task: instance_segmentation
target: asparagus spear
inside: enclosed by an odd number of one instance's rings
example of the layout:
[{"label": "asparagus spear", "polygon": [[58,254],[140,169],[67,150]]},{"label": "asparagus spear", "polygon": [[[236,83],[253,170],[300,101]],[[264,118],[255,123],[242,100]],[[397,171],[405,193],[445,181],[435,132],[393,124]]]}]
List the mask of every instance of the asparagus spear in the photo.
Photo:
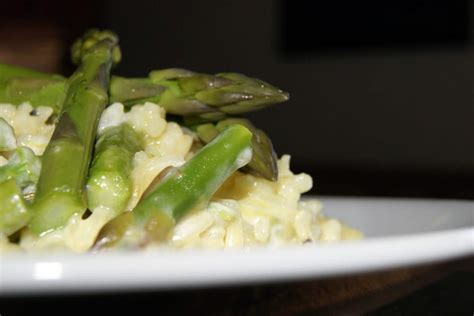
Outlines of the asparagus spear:
[{"label": "asparagus spear", "polygon": [[288,100],[288,94],[263,81],[234,73],[223,73],[215,75],[201,74],[182,69],[167,69],[151,72],[148,78],[128,79],[120,77],[113,77],[111,84],[111,101],[115,101],[130,105],[147,101],[159,103],[168,113],[183,116],[196,116],[200,118],[214,120],[223,117],[227,114],[238,114],[253,111]]},{"label": "asparagus spear", "polygon": [[41,169],[41,163],[40,158],[36,156],[32,150],[27,147],[19,147],[14,150],[10,158],[9,162],[5,165],[0,167],[0,183],[11,179],[15,179],[18,185],[22,190],[29,186],[35,186],[38,181],[39,176]]},{"label": "asparagus spear", "polygon": [[30,219],[31,213],[22,197],[21,191],[14,179],[10,179],[0,183],[0,236],[2,235],[8,236],[15,232],[26,225]]},{"label": "asparagus spear", "polygon": [[[120,102],[130,106],[137,103],[148,101],[158,103],[171,114],[184,116],[180,123],[189,126],[211,121],[217,121],[225,119],[227,114],[235,114],[259,109],[274,103],[282,102],[288,99],[288,94],[260,80],[249,78],[243,75],[232,73],[226,73],[215,75],[197,74],[191,71],[182,69],[167,69],[151,72],[149,78],[134,78],[112,77],[111,82],[111,102]],[[277,180],[276,157],[270,139],[260,130],[256,128],[248,121],[240,121],[254,132],[253,146],[255,154],[253,159],[249,166],[243,170],[273,181]],[[219,131],[212,132],[213,138]]]},{"label": "asparagus spear", "polygon": [[[225,73],[216,75],[198,74],[188,70],[180,69],[167,69],[151,72],[149,78],[134,78],[112,77],[110,90],[111,96],[111,102],[121,102],[129,106],[134,104],[148,101],[158,103],[171,114],[184,116],[179,122],[188,126],[200,124],[211,121],[217,121],[225,119],[227,114],[235,114],[255,110],[274,103],[282,102],[288,99],[288,94],[260,80],[249,78],[243,75],[232,73]],[[276,157],[270,140],[267,135],[255,127],[248,121],[240,121],[251,129],[254,134],[253,144],[254,152],[254,158],[247,168],[242,170],[273,181],[277,179]],[[211,139],[216,136],[219,130],[213,130]],[[200,137],[202,138],[202,128],[200,128]],[[202,139],[206,143],[211,140]]]},{"label": "asparagus spear", "polygon": [[205,143],[209,142],[217,136],[219,132],[231,125],[238,124],[242,125],[248,128],[253,133],[252,142],[252,146],[253,154],[252,159],[249,164],[243,167],[242,171],[247,172],[256,176],[265,178],[271,181],[276,181],[278,178],[277,157],[274,151],[270,138],[261,130],[255,127],[249,120],[238,118],[231,118],[220,121],[216,124],[209,123],[197,125],[192,128],[197,134],[200,139]]},{"label": "asparagus spear", "polygon": [[[288,93],[260,80],[247,77],[243,75],[234,73],[223,73],[215,75],[201,74],[181,69],[166,69],[157,71],[152,71],[147,78],[136,78],[112,77],[110,85],[110,102],[121,102],[128,106],[149,101],[160,104],[168,113],[181,116],[193,116],[198,120],[214,121],[219,120],[229,114],[239,114],[256,110],[288,100]],[[0,102],[18,104],[29,101],[33,106],[43,105],[53,107],[57,112],[64,98],[64,79],[58,76],[45,74],[43,78],[34,75],[30,77],[22,76],[18,78],[12,75],[3,80],[0,76]],[[19,68],[18,73],[29,72],[25,69]]]},{"label": "asparagus spear", "polygon": [[120,240],[130,226],[146,229],[146,238],[139,242],[144,243],[151,241],[161,241],[167,237],[177,221],[184,215],[197,206],[208,202],[212,195],[233,172],[247,163],[251,157],[251,143],[252,133],[242,125],[233,125],[228,128],[212,141],[204,147],[190,160],[182,166],[167,173],[160,182],[150,189],[148,194],[143,198],[132,212],[126,212],[109,223],[103,228],[97,240],[96,248],[108,247]]},{"label": "asparagus spear", "polygon": [[32,231],[39,234],[62,227],[73,214],[83,212],[86,208],[84,193],[84,188],[99,118],[103,110],[108,103],[108,89],[111,67],[120,60],[120,54],[117,37],[112,32],[92,30],[87,33],[73,45],[72,52],[73,60],[80,66],[66,82],[66,94],[63,109],[51,141],[48,146],[43,156],[43,165],[34,202],[34,213],[30,226]]},{"label": "asparagus spear", "polygon": [[[94,243],[98,234],[104,225],[122,212],[125,208],[132,192],[132,182],[131,178],[132,166],[132,160],[135,152],[141,149],[141,137],[126,123],[108,128],[102,132],[97,141],[88,179],[86,189],[89,210],[93,212],[87,218],[82,219],[80,214],[75,214],[59,233],[66,237],[60,240],[60,244],[76,252],[83,252],[89,249]],[[45,244],[54,244],[57,239],[54,233],[38,239],[36,245],[40,247]]]},{"label": "asparagus spear", "polygon": [[26,68],[7,64],[0,63],[0,82],[6,81],[10,79],[26,78],[33,79],[33,78],[40,79],[63,80],[65,79],[62,76],[54,74],[50,74],[41,72]]},{"label": "asparagus spear", "polygon": [[133,168],[132,161],[135,153],[141,149],[141,140],[139,135],[127,124],[125,123],[120,125],[111,127],[105,130],[96,143],[94,158],[91,166],[89,178],[87,184],[88,207],[92,210],[100,206],[110,209],[114,215],[118,215],[125,207],[131,195],[132,187],[131,173]]},{"label": "asparagus spear", "polygon": [[65,80],[62,76],[43,73],[28,69],[4,64],[0,64],[0,102],[14,104],[20,104],[24,102],[28,102],[33,106],[49,106],[53,108],[56,113],[60,111],[65,94]]}]

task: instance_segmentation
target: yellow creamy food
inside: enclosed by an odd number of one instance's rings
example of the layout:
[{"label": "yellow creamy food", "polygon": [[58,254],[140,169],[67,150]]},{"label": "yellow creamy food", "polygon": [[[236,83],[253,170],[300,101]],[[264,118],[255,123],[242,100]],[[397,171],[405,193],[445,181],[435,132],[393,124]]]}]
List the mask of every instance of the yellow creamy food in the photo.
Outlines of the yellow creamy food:
[{"label": "yellow creamy food", "polygon": [[[317,242],[330,242],[362,238],[361,233],[346,226],[336,219],[327,218],[321,213],[322,204],[315,200],[301,201],[301,195],[312,188],[312,178],[306,174],[293,174],[290,169],[290,156],[284,155],[278,160],[279,179],[275,182],[238,172],[231,176],[213,197],[209,204],[195,210],[186,216],[178,223],[165,247],[219,249],[271,245],[301,244],[308,241]],[[145,145],[144,150],[136,153],[134,157],[132,174],[133,184],[133,193],[126,210],[131,211],[138,202],[140,197],[153,180],[166,168],[180,166],[193,156],[196,135],[176,123],[167,121],[164,109],[153,103],[137,104],[125,113],[123,104],[115,103],[106,108],[102,115],[98,130],[99,136],[106,128],[126,122],[144,137]],[[24,229],[21,233],[19,246],[11,245],[7,239],[0,236],[0,251],[13,248],[20,248],[29,250],[46,249],[68,249],[79,252],[87,251],[92,245],[99,231],[113,216],[109,210],[100,208],[91,211],[92,215],[85,219],[78,215],[72,216],[67,225],[63,228],[39,237]],[[55,127],[46,123],[52,112],[51,108],[41,107],[34,109],[28,104],[23,104],[17,107],[7,104],[0,104],[0,117],[4,118],[14,129],[17,140],[17,146],[28,146],[38,155],[43,154]],[[0,156],[0,165],[7,163],[7,158]]]}]

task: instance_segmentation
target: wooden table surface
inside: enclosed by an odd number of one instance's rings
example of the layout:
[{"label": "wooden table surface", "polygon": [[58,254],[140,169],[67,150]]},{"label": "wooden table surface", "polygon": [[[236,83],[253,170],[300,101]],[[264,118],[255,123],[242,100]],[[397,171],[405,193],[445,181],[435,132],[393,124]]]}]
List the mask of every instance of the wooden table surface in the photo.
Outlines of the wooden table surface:
[{"label": "wooden table surface", "polygon": [[41,315],[46,312],[50,315],[58,314],[65,315],[69,312],[86,315],[92,311],[105,310],[120,314],[133,315],[144,308],[154,311],[156,315],[274,315],[278,316],[297,315],[359,315],[363,314],[384,315],[417,315],[421,314],[440,315],[471,315],[474,311],[474,301],[471,297],[474,289],[474,256],[452,261],[407,268],[326,279],[222,288],[167,291],[152,292],[114,293],[95,295],[66,296],[20,297],[0,298],[0,312],[1,316],[18,315]]}]

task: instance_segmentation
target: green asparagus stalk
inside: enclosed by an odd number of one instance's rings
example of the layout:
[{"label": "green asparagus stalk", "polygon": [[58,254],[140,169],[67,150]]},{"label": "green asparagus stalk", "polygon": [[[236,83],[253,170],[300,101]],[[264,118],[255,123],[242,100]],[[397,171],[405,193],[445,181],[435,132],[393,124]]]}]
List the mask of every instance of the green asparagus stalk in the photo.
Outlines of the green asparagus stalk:
[{"label": "green asparagus stalk", "polygon": [[10,179],[6,181],[0,182],[0,236],[3,235],[8,236],[25,226],[26,226],[31,217],[31,213],[22,197],[21,191],[14,179]]},{"label": "green asparagus stalk", "polygon": [[[223,73],[215,75],[201,74],[181,69],[167,69],[151,72],[148,78],[136,78],[112,77],[110,85],[110,102],[121,102],[128,106],[145,102],[152,102],[160,104],[168,113],[181,116],[194,116],[197,120],[216,121],[226,116],[258,110],[265,107],[288,100],[288,93],[260,80],[234,73]],[[29,70],[20,68],[15,72],[15,67],[0,64],[10,72],[3,80],[0,75],[0,102],[18,104],[29,101],[33,106],[43,105],[52,107],[58,112],[64,99],[65,81],[59,76],[46,74],[42,77],[38,75],[14,77],[15,73],[27,74]]]},{"label": "green asparagus stalk", "polygon": [[[233,73],[225,73],[216,75],[198,74],[188,70],[180,69],[167,69],[151,72],[149,78],[136,78],[112,77],[110,86],[111,102],[121,102],[129,106],[147,101],[157,103],[166,109],[168,113],[185,117],[179,120],[182,124],[189,126],[195,125],[206,126],[212,130],[205,122],[225,120],[228,114],[236,114],[254,110],[276,103],[288,100],[288,94],[260,80]],[[253,142],[254,156],[253,160],[243,171],[274,181],[278,178],[276,163],[276,157],[270,140],[266,134],[252,125],[248,120],[240,121],[254,132]],[[45,104],[56,103],[60,102],[61,98],[46,100],[46,98],[40,98]],[[219,130],[213,129],[212,136],[206,143],[218,134]],[[203,128],[200,128],[199,134],[202,139]]]},{"label": "green asparagus stalk", "polygon": [[193,126],[192,128],[203,142],[207,143],[214,139],[218,134],[229,126],[236,124],[242,125],[248,128],[253,134],[252,141],[252,148],[253,154],[251,162],[243,167],[242,171],[247,172],[256,176],[265,178],[271,181],[276,181],[278,178],[277,157],[270,139],[263,131],[255,127],[249,120],[238,118],[231,118],[220,121],[216,124],[209,123]]},{"label": "green asparagus stalk", "polygon": [[182,166],[167,173],[162,180],[149,190],[132,212],[126,212],[109,223],[103,228],[96,242],[96,248],[108,247],[120,240],[130,226],[145,228],[146,234],[145,240],[139,242],[144,243],[152,241],[160,241],[166,239],[176,222],[187,213],[198,206],[207,203],[214,193],[233,172],[247,163],[251,157],[251,146],[252,133],[242,125],[232,125],[203,148],[191,159]]},{"label": "green asparagus stalk", "polygon": [[4,119],[0,117],[0,152],[3,152],[12,150],[16,148],[16,141],[15,134],[13,129]]},{"label": "green asparagus stalk", "polygon": [[62,76],[43,73],[28,69],[4,64],[0,64],[0,103],[8,103],[17,105],[28,101],[33,107],[42,106],[51,106],[56,113],[61,109],[65,94],[65,80]]},{"label": "green asparagus stalk", "polygon": [[158,103],[170,114],[185,116],[196,116],[203,119],[215,120],[229,114],[238,114],[258,110],[267,106],[288,100],[288,94],[263,81],[234,73],[224,73],[213,75],[194,73],[188,70],[178,69],[166,69],[151,72],[149,78],[129,79],[118,77],[113,77],[111,85],[111,102],[115,101],[130,105],[147,101]]},{"label": "green asparagus stalk", "polygon": [[27,147],[17,147],[12,153],[9,162],[5,165],[0,167],[0,183],[11,179],[15,179],[18,185],[21,189],[31,186],[36,186],[41,170],[41,163],[40,158],[36,156],[32,150]]},{"label": "green asparagus stalk", "polygon": [[51,140],[43,156],[43,164],[34,203],[34,213],[30,226],[31,230],[38,235],[61,227],[67,222],[71,215],[85,211],[86,205],[84,194],[85,182],[89,166],[99,118],[105,106],[109,103],[108,90],[111,67],[120,60],[120,54],[117,37],[110,32],[93,30],[86,33],[84,37],[76,41],[72,49],[73,60],[79,64],[78,68],[66,82],[66,95],[62,112]]},{"label": "green asparagus stalk", "polygon": [[7,82],[0,82],[0,103],[6,103],[18,105],[28,101],[33,107],[48,106],[52,108],[55,114],[59,113],[61,109],[65,95],[65,82],[60,80],[28,78],[20,78],[18,79],[14,79]]},{"label": "green asparagus stalk", "polygon": [[141,137],[127,124],[125,123],[120,125],[107,128],[99,138],[96,144],[94,157],[91,165],[90,174],[87,184],[87,190],[88,206],[91,211],[100,206],[110,209],[114,215],[118,215],[126,206],[132,192],[132,185],[131,174],[133,166],[132,165],[134,154],[141,149]]},{"label": "green asparagus stalk", "polygon": [[26,68],[7,64],[0,63],[0,82],[9,81],[7,80],[14,79],[22,78],[33,79],[42,79],[61,80],[65,80],[62,76],[54,74],[50,74],[41,72]]}]

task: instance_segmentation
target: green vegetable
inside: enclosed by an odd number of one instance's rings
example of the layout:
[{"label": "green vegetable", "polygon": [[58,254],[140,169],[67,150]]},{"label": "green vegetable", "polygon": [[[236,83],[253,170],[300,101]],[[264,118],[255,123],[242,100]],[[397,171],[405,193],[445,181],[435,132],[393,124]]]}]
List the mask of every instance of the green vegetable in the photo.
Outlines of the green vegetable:
[{"label": "green vegetable", "polygon": [[22,67],[0,63],[0,82],[4,82],[13,79],[23,78],[30,79],[40,79],[61,80],[65,80],[62,76],[54,74],[49,74]]},{"label": "green vegetable", "polygon": [[143,198],[132,212],[133,216],[126,212],[112,221],[104,227],[98,237],[96,247],[108,247],[121,240],[128,227],[133,226],[140,228],[145,228],[146,234],[145,240],[139,242],[146,243],[150,241],[158,241],[166,239],[176,222],[187,213],[198,206],[207,203],[214,193],[233,172],[247,163],[251,157],[251,146],[252,133],[242,125],[233,125],[228,128],[212,141],[204,147],[191,159],[182,166],[168,172]]},{"label": "green vegetable", "polygon": [[43,165],[34,202],[34,213],[30,226],[31,230],[37,234],[41,234],[62,227],[73,214],[85,212],[86,206],[84,190],[99,118],[105,106],[109,103],[108,92],[111,66],[119,62],[120,56],[117,37],[112,32],[91,30],[75,43],[72,49],[73,60],[79,64],[78,68],[66,82],[66,96],[61,114],[52,138],[43,156]]},{"label": "green vegetable", "polygon": [[240,125],[233,125],[224,131],[211,142],[201,149],[194,157],[181,167],[169,172],[165,177],[137,206],[133,211],[140,222],[147,222],[157,213],[164,213],[176,220],[200,202],[205,203],[227,178],[236,170],[246,164],[251,157],[250,147],[252,135],[248,129]]},{"label": "green vegetable", "polygon": [[65,96],[65,79],[58,75],[47,74],[24,68],[4,64],[0,64],[0,102],[18,105],[25,102],[29,102],[33,107],[42,106],[50,106],[57,114],[60,110]]},{"label": "green vegetable", "polygon": [[[152,71],[148,78],[136,78],[112,77],[110,85],[110,102],[121,102],[128,106],[149,101],[157,103],[164,108],[169,114],[183,116],[179,123],[188,126],[203,125],[203,123],[225,120],[228,124],[227,116],[257,110],[267,106],[288,100],[288,94],[260,80],[233,73],[223,73],[215,75],[199,74],[188,70],[171,68],[157,71]],[[247,120],[239,120],[243,124],[250,128],[254,135],[253,141],[254,157],[251,163],[242,170],[275,182],[278,177],[276,158],[271,141],[265,133],[254,126]],[[199,136],[207,144],[222,128],[214,129],[209,125],[199,128]],[[53,97],[49,100],[43,99],[44,104],[56,103],[62,99],[58,97],[55,102]]]},{"label": "green vegetable", "polygon": [[105,130],[96,143],[94,156],[90,171],[90,175],[87,184],[88,208],[93,211],[97,207],[102,206],[113,210],[117,216],[126,206],[132,192],[132,185],[131,174],[133,166],[132,164],[134,155],[137,151],[141,150],[141,137],[127,124],[125,123],[118,126],[110,127]]},{"label": "green vegetable", "polygon": [[276,181],[278,178],[277,157],[274,151],[270,138],[261,130],[255,127],[249,120],[237,118],[231,118],[220,121],[216,124],[209,123],[197,125],[192,128],[197,134],[200,139],[205,143],[209,142],[221,132],[229,126],[236,124],[242,125],[248,128],[253,134],[252,141],[252,148],[253,154],[252,159],[248,165],[244,166],[242,171],[247,172],[256,176],[265,178],[271,181]]},{"label": "green vegetable", "polygon": [[[151,72],[149,78],[136,78],[112,77],[110,87],[110,102],[121,102],[128,106],[149,101],[160,104],[170,114],[185,116],[181,123],[188,126],[200,125],[198,133],[201,139],[207,144],[222,128],[213,131],[211,125],[203,125],[204,122],[227,120],[219,126],[227,124],[234,119],[226,120],[226,116],[257,110],[266,106],[288,100],[288,94],[260,80],[247,77],[243,75],[234,73],[224,73],[215,75],[199,74],[183,69],[166,69]],[[274,181],[279,177],[276,165],[276,158],[271,141],[265,133],[254,126],[247,120],[237,119],[254,133],[253,143],[254,155],[252,162],[243,171]],[[209,136],[204,136],[205,132]]]},{"label": "green vegetable", "polygon": [[[110,89],[110,102],[121,102],[128,106],[149,101],[160,104],[168,113],[181,116],[192,116],[194,120],[215,121],[230,115],[239,114],[257,110],[278,103],[288,100],[289,94],[263,81],[234,73],[223,73],[215,75],[201,74],[181,69],[166,69],[151,72],[148,78],[127,78],[115,76],[111,78]],[[33,72],[31,77],[26,76],[31,70],[18,67],[0,64],[0,68],[7,68],[10,74],[3,79],[0,76],[0,102],[9,103],[17,105],[23,102],[29,102],[34,106],[52,106],[56,113],[60,110],[63,101],[65,97],[66,85],[63,77]],[[20,73],[19,77],[15,77],[14,73]]]},{"label": "green vegetable", "polygon": [[[153,101],[159,103],[169,113],[184,116],[189,116],[193,115],[201,118],[222,117],[228,114],[238,114],[253,111],[288,100],[288,94],[260,80],[233,73],[224,73],[213,75],[194,73],[188,70],[178,69],[166,69],[158,71],[152,71],[149,76],[150,82],[156,85],[166,87],[159,97],[143,95],[138,101]],[[138,100],[121,100],[127,103],[133,103]],[[115,100],[113,93],[110,99]]]},{"label": "green vegetable", "polygon": [[8,151],[12,150],[17,147],[16,146],[16,141],[15,134],[13,129],[4,119],[0,117],[0,152]]},{"label": "green vegetable", "polygon": [[12,179],[14,179],[20,188],[23,189],[29,186],[34,186],[37,184],[41,169],[41,163],[40,158],[36,156],[32,150],[27,147],[19,147],[12,152],[9,162],[5,165],[0,167],[0,183]]},{"label": "green vegetable", "polygon": [[11,179],[6,181],[0,182],[0,235],[8,236],[25,226],[26,226],[31,217],[31,213],[22,197],[20,189],[14,179]]}]

